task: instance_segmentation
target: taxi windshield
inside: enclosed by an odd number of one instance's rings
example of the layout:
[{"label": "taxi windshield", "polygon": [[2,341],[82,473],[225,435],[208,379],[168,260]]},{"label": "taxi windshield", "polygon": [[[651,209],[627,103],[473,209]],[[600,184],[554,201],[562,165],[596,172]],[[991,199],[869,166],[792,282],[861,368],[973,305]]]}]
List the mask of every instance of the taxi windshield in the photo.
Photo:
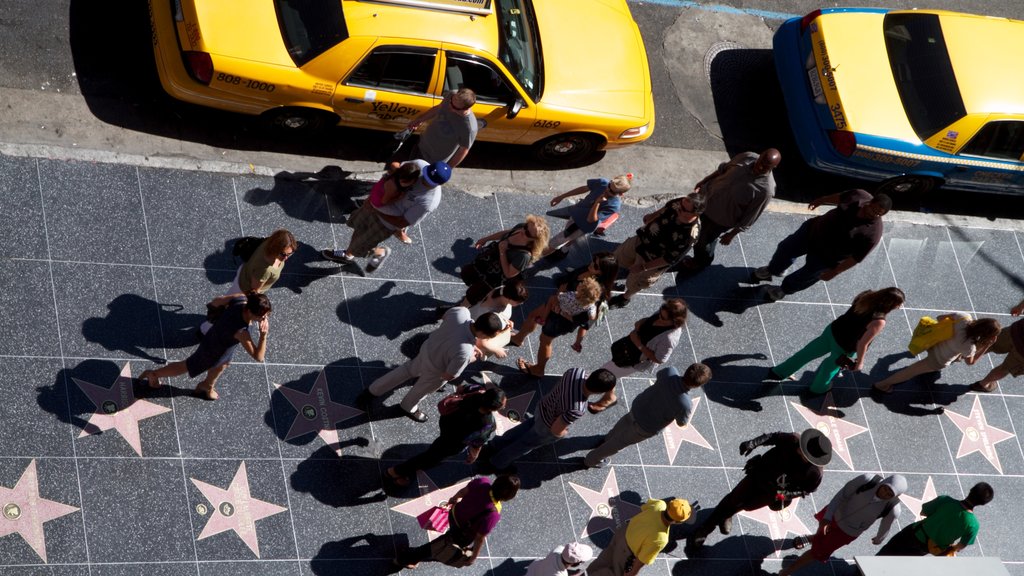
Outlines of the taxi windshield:
[{"label": "taxi windshield", "polygon": [[499,59],[534,101],[538,101],[542,92],[542,76],[540,46],[531,0],[497,0],[497,13],[499,33]]},{"label": "taxi windshield", "polygon": [[287,50],[296,65],[300,67],[347,38],[348,33],[340,2],[316,0],[274,0],[279,23]]},{"label": "taxi windshield", "polygon": [[891,68],[899,95],[911,126],[921,139],[925,140],[966,115],[966,111],[949,56],[938,16],[934,14],[890,13],[885,16],[883,24],[885,41]]}]

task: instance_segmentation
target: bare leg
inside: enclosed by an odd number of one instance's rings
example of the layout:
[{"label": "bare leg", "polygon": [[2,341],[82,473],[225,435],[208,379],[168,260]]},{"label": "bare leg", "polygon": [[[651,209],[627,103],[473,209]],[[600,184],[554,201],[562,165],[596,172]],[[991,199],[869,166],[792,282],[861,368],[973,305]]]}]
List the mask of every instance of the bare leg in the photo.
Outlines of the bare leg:
[{"label": "bare leg", "polygon": [[1009,371],[1001,365],[994,368],[983,378],[978,383],[979,387],[989,392],[994,390],[999,380],[1009,375]]},{"label": "bare leg", "polygon": [[206,378],[195,388],[195,394],[210,401],[219,399],[219,395],[214,388],[218,379],[223,372],[231,363],[226,363],[222,365],[214,367],[207,371]]},{"label": "bare leg", "polygon": [[874,384],[874,387],[882,391],[886,392],[890,391],[893,385],[907,381],[921,374],[934,371],[927,358],[925,358],[909,365],[885,378],[885,379]]},{"label": "bare leg", "polygon": [[151,389],[160,387],[159,378],[164,378],[178,376],[187,372],[187,368],[184,361],[178,361],[166,365],[156,370],[145,370],[139,375],[139,379],[147,379]]},{"label": "bare leg", "polygon": [[546,318],[548,311],[548,306],[545,304],[538,307],[527,314],[526,319],[523,325],[515,335],[510,338],[510,343],[515,346],[521,346],[526,339],[536,328],[538,324],[537,321],[538,318]]},{"label": "bare leg", "polygon": [[540,337],[540,344],[538,350],[537,363],[535,364],[534,371],[536,374],[543,375],[547,363],[550,359],[552,355],[552,348],[553,338],[543,334]]}]

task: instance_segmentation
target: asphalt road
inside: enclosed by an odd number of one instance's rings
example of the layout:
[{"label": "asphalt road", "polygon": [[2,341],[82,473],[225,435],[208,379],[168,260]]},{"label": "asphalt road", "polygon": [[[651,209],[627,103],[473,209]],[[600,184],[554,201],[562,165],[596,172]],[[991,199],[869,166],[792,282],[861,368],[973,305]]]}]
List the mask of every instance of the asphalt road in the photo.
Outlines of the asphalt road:
[{"label": "asphalt road", "polygon": [[[139,153],[201,159],[236,159],[246,152],[255,164],[290,164],[292,157],[318,157],[350,162],[371,161],[382,142],[379,134],[340,129],[303,141],[282,141],[249,118],[200,108],[171,100],[159,87],[152,60],[145,0],[8,0],[0,5],[0,96],[9,102],[0,108],[0,142],[80,146],[114,152],[136,149]],[[769,50],[772,33],[785,18],[806,13],[821,6],[815,0],[694,2],[685,0],[629,0],[648,50],[657,111],[657,129],[647,143],[602,159],[600,171],[645,169],[652,174],[663,157],[670,164],[690,164],[683,180],[695,179],[717,159],[744,150],[778,147],[787,159],[777,175],[784,197],[799,201],[859,183],[818,173],[803,165],[792,142]],[[1021,212],[1014,201],[986,195],[982,201],[956,193],[904,201],[907,209],[1003,217]],[[525,173],[542,170],[517,150],[502,146],[477,146],[467,166],[471,168]],[[928,7],[1024,19],[1024,1],[934,1]],[[856,5],[913,8],[913,2],[857,0]],[[721,46],[731,49],[712,59],[708,51]],[[673,167],[667,166],[652,179],[668,178]],[[671,191],[666,187],[653,187],[655,194]],[[77,127],[84,136],[68,137]],[[174,146],[154,144],[161,141],[175,142]]]}]

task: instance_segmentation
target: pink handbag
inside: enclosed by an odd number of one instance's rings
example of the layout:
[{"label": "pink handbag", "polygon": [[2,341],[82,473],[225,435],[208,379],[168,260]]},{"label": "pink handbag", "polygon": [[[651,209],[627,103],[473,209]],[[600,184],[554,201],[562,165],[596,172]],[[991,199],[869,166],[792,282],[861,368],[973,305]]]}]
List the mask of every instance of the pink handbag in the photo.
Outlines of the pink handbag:
[{"label": "pink handbag", "polygon": [[418,524],[424,529],[442,533],[447,531],[449,527],[449,512],[447,508],[443,508],[439,506],[434,506],[417,516]]}]

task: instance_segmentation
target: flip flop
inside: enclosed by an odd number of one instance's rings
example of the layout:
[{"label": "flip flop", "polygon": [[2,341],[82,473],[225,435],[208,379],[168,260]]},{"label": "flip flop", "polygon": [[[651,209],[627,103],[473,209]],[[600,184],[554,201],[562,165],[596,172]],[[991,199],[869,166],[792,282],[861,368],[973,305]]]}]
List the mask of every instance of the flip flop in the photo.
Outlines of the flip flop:
[{"label": "flip flop", "polygon": [[428,417],[421,410],[417,410],[414,412],[407,412],[403,410],[404,415],[409,418],[419,423],[423,423],[427,421]]},{"label": "flip flop", "polygon": [[148,386],[153,389],[159,388],[160,384],[158,378],[153,377],[153,371],[149,370],[146,370],[139,374],[138,378],[141,380],[147,380]]},{"label": "flip flop", "polygon": [[541,378],[541,376],[538,376],[530,370],[535,366],[529,364],[522,358],[517,358],[517,366],[520,372],[525,375],[529,377],[537,379]]},{"label": "flip flop", "polygon": [[198,387],[191,392],[191,396],[202,399],[208,401],[214,401],[219,398],[219,394],[211,389],[202,389]]},{"label": "flip flop", "polygon": [[398,240],[404,244],[411,245],[413,241],[404,230],[399,230],[395,235]]},{"label": "flip flop", "polygon": [[377,270],[391,254],[392,250],[389,246],[383,246],[384,254],[374,254],[370,259],[365,270],[368,272],[373,272]]},{"label": "flip flop", "polygon": [[994,391],[996,387],[995,383],[990,387],[986,387],[981,385],[980,381],[972,383],[968,388],[972,391],[982,393],[990,393]]},{"label": "flip flop", "polygon": [[590,402],[587,403],[587,410],[592,414],[598,414],[618,404],[618,399],[617,399],[605,405],[603,405],[598,403]]}]

